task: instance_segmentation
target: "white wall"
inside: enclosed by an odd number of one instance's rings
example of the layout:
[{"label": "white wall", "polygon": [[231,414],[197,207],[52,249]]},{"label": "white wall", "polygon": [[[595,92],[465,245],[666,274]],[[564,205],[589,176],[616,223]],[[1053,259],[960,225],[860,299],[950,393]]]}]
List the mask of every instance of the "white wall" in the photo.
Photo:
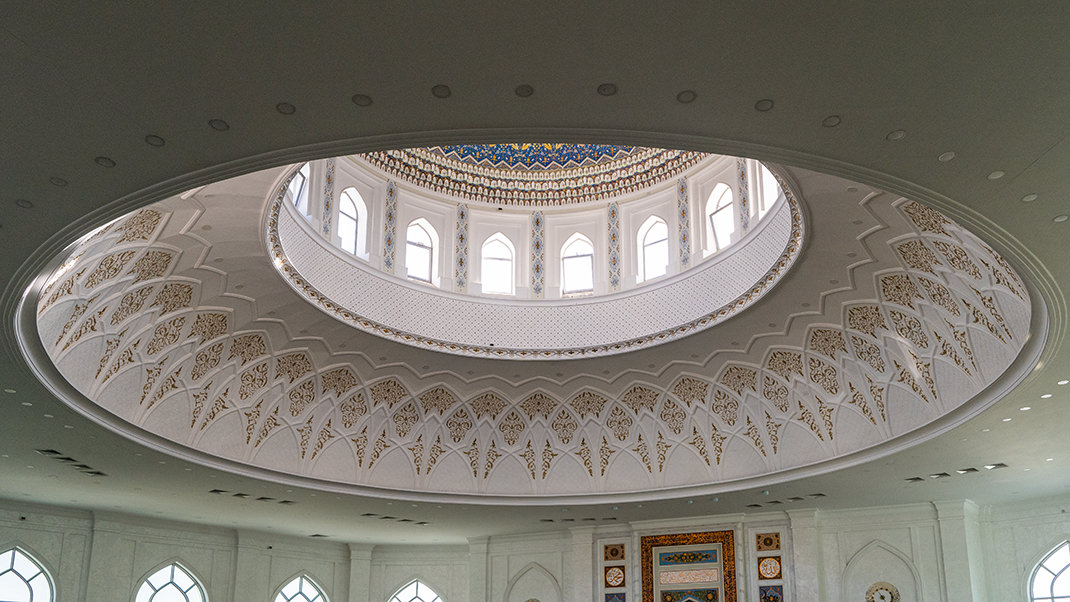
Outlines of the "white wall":
[{"label": "white wall", "polygon": [[211,602],[269,602],[280,587],[295,576],[307,572],[333,602],[382,602],[412,579],[423,579],[448,602],[564,602],[605,599],[601,583],[603,544],[626,543],[628,600],[641,600],[638,548],[641,535],[727,529],[734,532],[739,602],[758,600],[759,582],[756,573],[755,534],[780,532],[785,600],[849,602],[864,601],[866,589],[880,580],[894,584],[903,602],[1028,601],[1026,589],[1032,569],[1053,547],[1070,538],[1070,496],[991,507],[981,507],[964,500],[887,507],[828,511],[799,510],[588,526],[538,534],[471,539],[466,545],[414,546],[373,546],[278,536],[263,533],[169,522],[142,517],[39,506],[0,499],[0,550],[21,545],[42,563],[54,579],[59,602],[128,602],[142,579],[163,564],[179,560],[203,583]]}]

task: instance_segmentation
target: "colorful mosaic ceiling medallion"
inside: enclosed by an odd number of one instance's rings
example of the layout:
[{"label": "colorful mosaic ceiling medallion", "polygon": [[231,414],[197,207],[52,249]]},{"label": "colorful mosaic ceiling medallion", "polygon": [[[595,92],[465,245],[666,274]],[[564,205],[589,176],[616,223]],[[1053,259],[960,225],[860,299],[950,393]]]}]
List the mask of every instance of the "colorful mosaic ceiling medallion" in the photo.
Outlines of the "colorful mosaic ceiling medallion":
[{"label": "colorful mosaic ceiling medallion", "polygon": [[450,145],[430,147],[431,151],[452,159],[475,165],[500,169],[517,170],[557,170],[588,166],[622,158],[637,151],[637,147],[599,144],[521,143],[469,145]]}]

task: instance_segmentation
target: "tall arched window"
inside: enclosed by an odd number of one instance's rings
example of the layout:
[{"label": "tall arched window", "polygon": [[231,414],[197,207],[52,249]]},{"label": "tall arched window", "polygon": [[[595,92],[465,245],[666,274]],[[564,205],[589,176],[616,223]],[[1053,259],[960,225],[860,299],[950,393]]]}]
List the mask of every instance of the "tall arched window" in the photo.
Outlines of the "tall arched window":
[{"label": "tall arched window", "polygon": [[561,255],[561,292],[566,295],[593,292],[594,251],[592,243],[586,237],[576,232],[563,245]]},{"label": "tall arched window", "polygon": [[366,204],[358,191],[352,187],[342,190],[339,201],[339,212],[337,229],[341,248],[351,254],[364,256],[366,247],[367,217]]},{"label": "tall arched window", "polygon": [[781,193],[780,185],[773,174],[763,165],[759,163],[759,169],[761,176],[761,194],[760,201],[758,205],[758,218],[763,217],[778,199]]},{"label": "tall arched window", "polygon": [[732,235],[736,229],[736,221],[733,206],[733,194],[731,188],[723,183],[718,183],[709,196],[705,208],[707,241],[706,248],[706,255],[721,250],[730,244]]},{"label": "tall arched window", "polygon": [[293,579],[280,590],[274,601],[275,602],[328,602],[327,598],[320,589],[307,575],[302,575]]},{"label": "tall arched window", "polygon": [[387,602],[441,602],[441,599],[430,587],[418,580],[414,580],[394,594]]},{"label": "tall arched window", "polygon": [[207,602],[202,585],[183,567],[176,562],[159,569],[150,575],[141,583],[135,598],[135,602]]},{"label": "tall arched window", "polygon": [[0,553],[0,600],[14,602],[52,602],[54,598],[54,592],[51,578],[40,564],[25,552],[17,547]]},{"label": "tall arched window", "polygon": [[1070,556],[1070,541],[1064,541],[1049,553],[1038,565],[1032,575],[1030,585],[1030,598],[1032,602],[1064,602],[1070,600]]},{"label": "tall arched window", "polygon": [[639,229],[637,234],[638,268],[637,281],[642,282],[665,275],[668,269],[669,247],[668,242],[668,228],[666,222],[657,216],[650,216]]},{"label": "tall arched window", "polygon": [[433,279],[434,269],[437,257],[437,233],[428,221],[420,217],[409,224],[406,237],[406,253],[405,264],[408,277],[413,279],[431,283]]},{"label": "tall arched window", "polygon": [[514,249],[510,240],[500,232],[498,232],[487,238],[481,249],[481,269],[482,291],[489,294],[513,295],[515,291],[514,284]]},{"label": "tall arched window", "polygon": [[309,216],[308,189],[307,185],[310,173],[310,168],[307,162],[298,171],[291,180],[288,187],[291,199],[294,205],[302,215]]}]

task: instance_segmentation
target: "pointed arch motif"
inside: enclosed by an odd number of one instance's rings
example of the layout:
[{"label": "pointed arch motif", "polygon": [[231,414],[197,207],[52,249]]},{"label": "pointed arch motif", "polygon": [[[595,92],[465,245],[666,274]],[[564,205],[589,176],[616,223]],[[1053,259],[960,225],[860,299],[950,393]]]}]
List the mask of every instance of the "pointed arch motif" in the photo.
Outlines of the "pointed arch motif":
[{"label": "pointed arch motif", "polygon": [[15,602],[53,602],[55,598],[55,591],[52,577],[41,562],[36,559],[27,549],[19,545],[8,547],[0,554],[0,600]]},{"label": "pointed arch motif", "polygon": [[387,602],[445,602],[429,585],[418,578],[411,580],[405,585],[397,590],[392,596],[387,599]]},{"label": "pointed arch motif", "polygon": [[[911,586],[914,592],[914,599],[921,599],[919,589],[921,582],[920,575],[912,560],[904,553],[890,544],[880,539],[874,539],[851,556],[844,569],[841,582],[844,590],[840,595],[845,599],[849,599],[846,590],[851,580],[852,575],[856,572],[863,561],[873,554],[883,551],[897,558],[909,572],[913,582]],[[905,589],[905,584],[901,585],[897,584],[900,590]]]},{"label": "pointed arch motif", "polygon": [[594,247],[590,239],[577,231],[570,236],[562,246],[560,255],[561,259],[561,294],[566,295],[581,294],[593,292],[594,256]]},{"label": "pointed arch motif", "polygon": [[511,295],[515,294],[515,247],[509,238],[499,231],[488,237],[481,246],[481,284],[483,293],[492,294]]},{"label": "pointed arch motif", "polygon": [[1070,540],[1063,539],[1060,543],[1056,544],[1035,566],[1030,575],[1028,587],[1028,599],[1032,602],[1055,602],[1065,600],[1070,600]]},{"label": "pointed arch motif", "polygon": [[134,602],[208,602],[203,584],[185,565],[173,560],[161,565],[151,571],[141,579],[137,588]]},{"label": "pointed arch motif", "polygon": [[644,282],[664,275],[668,272],[669,254],[668,226],[665,220],[656,215],[650,215],[638,229],[636,238],[637,260],[637,282]]},{"label": "pointed arch motif", "polygon": [[[510,601],[515,587],[522,578],[529,573],[534,572],[541,575],[546,581],[552,584],[555,592],[557,601],[563,600],[561,586],[558,580],[542,565],[536,562],[530,562],[512,576],[508,582],[503,600],[506,602]],[[540,602],[550,602],[539,598]]]},{"label": "pointed arch motif", "polygon": [[330,602],[320,586],[306,573],[303,572],[296,575],[286,582],[278,591],[273,599],[276,602]]}]

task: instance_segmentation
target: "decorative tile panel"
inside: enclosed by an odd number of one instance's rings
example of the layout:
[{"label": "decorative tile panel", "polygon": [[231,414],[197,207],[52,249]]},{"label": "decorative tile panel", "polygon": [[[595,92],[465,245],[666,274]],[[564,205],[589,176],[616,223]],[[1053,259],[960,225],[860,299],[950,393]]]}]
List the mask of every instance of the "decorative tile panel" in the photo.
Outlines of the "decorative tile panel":
[{"label": "decorative tile panel", "polygon": [[462,293],[467,292],[469,268],[469,238],[468,234],[469,226],[469,209],[467,205],[459,204],[456,210],[456,216],[454,246],[455,257],[454,276],[454,290]]},{"label": "decorative tile panel", "polygon": [[536,211],[531,214],[529,237],[531,244],[530,268],[531,288],[532,298],[543,298],[545,282],[545,258],[546,254],[545,243],[545,223],[543,213],[540,211]]},{"label": "decorative tile panel", "polygon": [[750,218],[749,211],[749,187],[748,170],[746,160],[742,158],[736,158],[738,195],[739,200],[740,220],[739,225],[742,233],[746,233],[749,229],[749,222]]},{"label": "decorative tile panel", "polygon": [[388,272],[393,272],[395,268],[396,239],[397,201],[396,196],[397,192],[395,183],[390,180],[387,184],[384,209],[384,248],[383,255],[384,269]]},{"label": "decorative tile panel", "polygon": [[611,291],[618,291],[621,287],[621,223],[619,207],[616,202],[610,202],[607,207],[608,249],[609,287]]},{"label": "decorative tile panel", "polygon": [[335,172],[335,158],[328,158],[325,162],[325,171],[323,193],[323,207],[321,221],[322,234],[329,239],[332,231],[333,209],[335,180],[334,176]]},{"label": "decorative tile panel", "polygon": [[681,269],[686,269],[690,267],[691,259],[691,245],[689,215],[689,201],[688,184],[686,179],[682,178],[678,181],[677,188],[677,205],[678,239]]}]

